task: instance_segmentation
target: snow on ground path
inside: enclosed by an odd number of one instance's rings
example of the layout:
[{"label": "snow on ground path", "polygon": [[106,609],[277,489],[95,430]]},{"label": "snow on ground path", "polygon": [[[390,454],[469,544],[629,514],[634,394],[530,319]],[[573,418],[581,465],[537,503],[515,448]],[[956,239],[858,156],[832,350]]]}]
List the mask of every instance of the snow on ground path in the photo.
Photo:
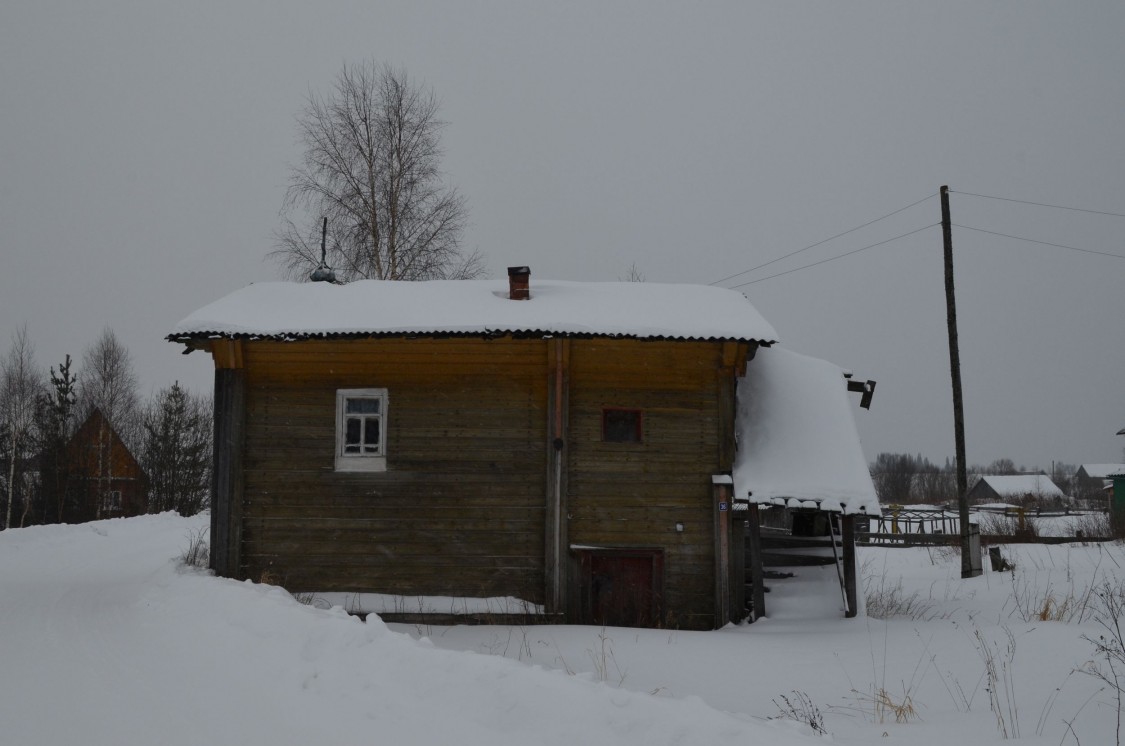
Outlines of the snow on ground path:
[{"label": "snow on ground path", "polygon": [[[714,708],[761,718],[778,716],[786,697],[795,702],[805,695],[820,711],[834,742],[851,746],[998,744],[1007,742],[992,711],[984,655],[992,653],[997,668],[1011,675],[997,690],[1011,737],[1018,729],[1021,743],[1043,746],[1115,743],[1116,699],[1099,681],[1075,671],[1091,661],[1092,646],[1082,635],[1097,637],[1101,630],[1087,615],[1084,621],[1043,621],[1018,613],[1016,598],[1033,611],[1052,598],[1060,604],[1103,582],[1125,584],[1125,547],[1119,544],[1003,547],[1018,572],[991,573],[973,579],[960,578],[960,556],[949,550],[860,547],[859,560],[868,579],[915,602],[915,611],[888,619],[842,618],[839,586],[833,566],[791,568],[797,577],[769,582],[766,620],[711,632],[560,626],[502,627],[390,626],[415,634],[427,634],[440,648],[478,651],[544,666],[591,672],[608,658],[612,686],[664,696],[699,696]],[[876,711],[874,697],[882,689],[897,704],[909,696],[916,713],[900,724],[888,710]]]},{"label": "snow on ground path", "polygon": [[622,691],[597,682],[500,658],[439,649],[391,631],[376,618],[364,623],[342,613],[301,606],[281,589],[221,579],[179,569],[174,560],[204,520],[165,515],[73,526],[38,527],[0,533],[0,718],[5,744],[294,744],[347,742],[429,744],[681,744],[768,743],[783,746],[820,742],[790,723],[764,722],[715,710],[698,698],[676,699]]}]

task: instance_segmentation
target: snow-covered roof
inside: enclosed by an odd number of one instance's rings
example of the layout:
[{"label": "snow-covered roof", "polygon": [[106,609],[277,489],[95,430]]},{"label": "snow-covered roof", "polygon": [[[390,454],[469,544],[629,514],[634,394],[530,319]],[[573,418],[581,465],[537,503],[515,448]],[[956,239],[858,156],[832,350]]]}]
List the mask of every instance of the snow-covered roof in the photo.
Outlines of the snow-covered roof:
[{"label": "snow-covered roof", "polygon": [[1108,478],[1113,475],[1125,471],[1125,464],[1082,464],[1080,468],[1085,471],[1086,475],[1091,478],[1100,479]]},{"label": "snow-covered roof", "polygon": [[842,368],[827,362],[774,347],[760,349],[747,367],[746,377],[738,383],[736,424],[738,440],[734,469],[735,497],[744,500],[750,492],[750,500],[761,504],[780,504],[873,515],[881,511],[859,438]]},{"label": "snow-covered roof", "polygon": [[529,301],[509,300],[506,280],[405,282],[365,280],[346,284],[269,282],[249,285],[196,311],[177,324],[169,339],[176,341],[215,336],[294,338],[407,334],[473,335],[502,333],[556,335],[619,336],[641,338],[777,341],[776,332],[740,292],[709,286],[659,283],[531,281]]},{"label": "snow-covered roof", "polygon": [[1029,495],[1048,497],[1065,497],[1064,493],[1053,482],[1048,476],[1036,474],[1023,474],[1019,475],[982,475],[981,480],[992,488],[998,495],[1008,497],[1022,497]]}]

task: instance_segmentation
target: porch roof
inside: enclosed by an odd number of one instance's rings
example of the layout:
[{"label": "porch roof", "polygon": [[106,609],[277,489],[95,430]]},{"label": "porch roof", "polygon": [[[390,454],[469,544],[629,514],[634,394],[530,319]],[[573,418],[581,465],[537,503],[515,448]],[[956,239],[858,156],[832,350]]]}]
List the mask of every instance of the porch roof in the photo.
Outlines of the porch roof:
[{"label": "porch roof", "polygon": [[842,368],[827,362],[775,347],[759,350],[738,385],[737,450],[733,473],[735,498],[768,505],[776,504],[858,514],[879,515],[880,508],[857,430]]}]

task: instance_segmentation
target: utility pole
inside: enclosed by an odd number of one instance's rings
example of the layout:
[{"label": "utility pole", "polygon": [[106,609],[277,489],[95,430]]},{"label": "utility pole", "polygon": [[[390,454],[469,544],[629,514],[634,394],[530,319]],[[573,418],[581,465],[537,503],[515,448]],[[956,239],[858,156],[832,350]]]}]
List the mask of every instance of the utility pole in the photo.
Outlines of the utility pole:
[{"label": "utility pole", "polygon": [[940,190],[944,252],[945,283],[950,364],[953,397],[956,463],[962,570],[962,578],[968,578],[974,576],[970,551],[969,514],[967,496],[967,480],[963,406],[954,285],[951,226],[948,187],[943,185]]}]

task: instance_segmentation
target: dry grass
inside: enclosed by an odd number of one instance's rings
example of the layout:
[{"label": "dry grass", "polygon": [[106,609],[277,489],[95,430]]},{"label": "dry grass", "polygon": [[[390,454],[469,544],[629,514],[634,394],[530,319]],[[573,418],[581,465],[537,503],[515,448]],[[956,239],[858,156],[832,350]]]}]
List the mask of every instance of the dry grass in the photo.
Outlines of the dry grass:
[{"label": "dry grass", "polygon": [[1012,590],[1009,602],[1012,608],[1012,614],[1024,622],[1038,621],[1043,622],[1051,621],[1069,623],[1081,623],[1089,619],[1093,610],[1091,605],[1095,592],[1093,584],[1082,589],[1072,585],[1064,591],[1057,590],[1050,582],[1044,587],[1027,580],[1025,574],[1013,571],[1012,576]]},{"label": "dry grass", "polygon": [[981,513],[979,524],[981,534],[999,536],[1032,538],[1040,535],[1038,524],[1032,515],[1019,515],[988,513]]},{"label": "dry grass", "polygon": [[811,699],[808,694],[802,691],[794,690],[788,695],[781,695],[772,701],[780,713],[778,717],[783,719],[792,720],[806,724],[816,733],[822,735],[827,735],[823,714]]},{"label": "dry grass", "polygon": [[875,715],[877,722],[882,723],[887,722],[893,715],[895,723],[907,723],[921,718],[915,706],[912,695],[905,690],[901,696],[897,698],[884,688],[875,688],[870,692],[862,692],[853,688],[852,692],[858,702],[865,708],[870,708]]},{"label": "dry grass", "polygon": [[209,530],[206,526],[195,531],[190,531],[188,535],[188,546],[180,556],[180,563],[184,566],[205,570],[209,568],[209,545],[207,539]]},{"label": "dry grass", "polygon": [[903,618],[914,620],[930,620],[936,616],[933,604],[923,599],[918,592],[906,594],[901,581],[893,585],[888,584],[885,570],[877,576],[869,558],[862,564],[861,571],[867,616],[878,619]]}]

